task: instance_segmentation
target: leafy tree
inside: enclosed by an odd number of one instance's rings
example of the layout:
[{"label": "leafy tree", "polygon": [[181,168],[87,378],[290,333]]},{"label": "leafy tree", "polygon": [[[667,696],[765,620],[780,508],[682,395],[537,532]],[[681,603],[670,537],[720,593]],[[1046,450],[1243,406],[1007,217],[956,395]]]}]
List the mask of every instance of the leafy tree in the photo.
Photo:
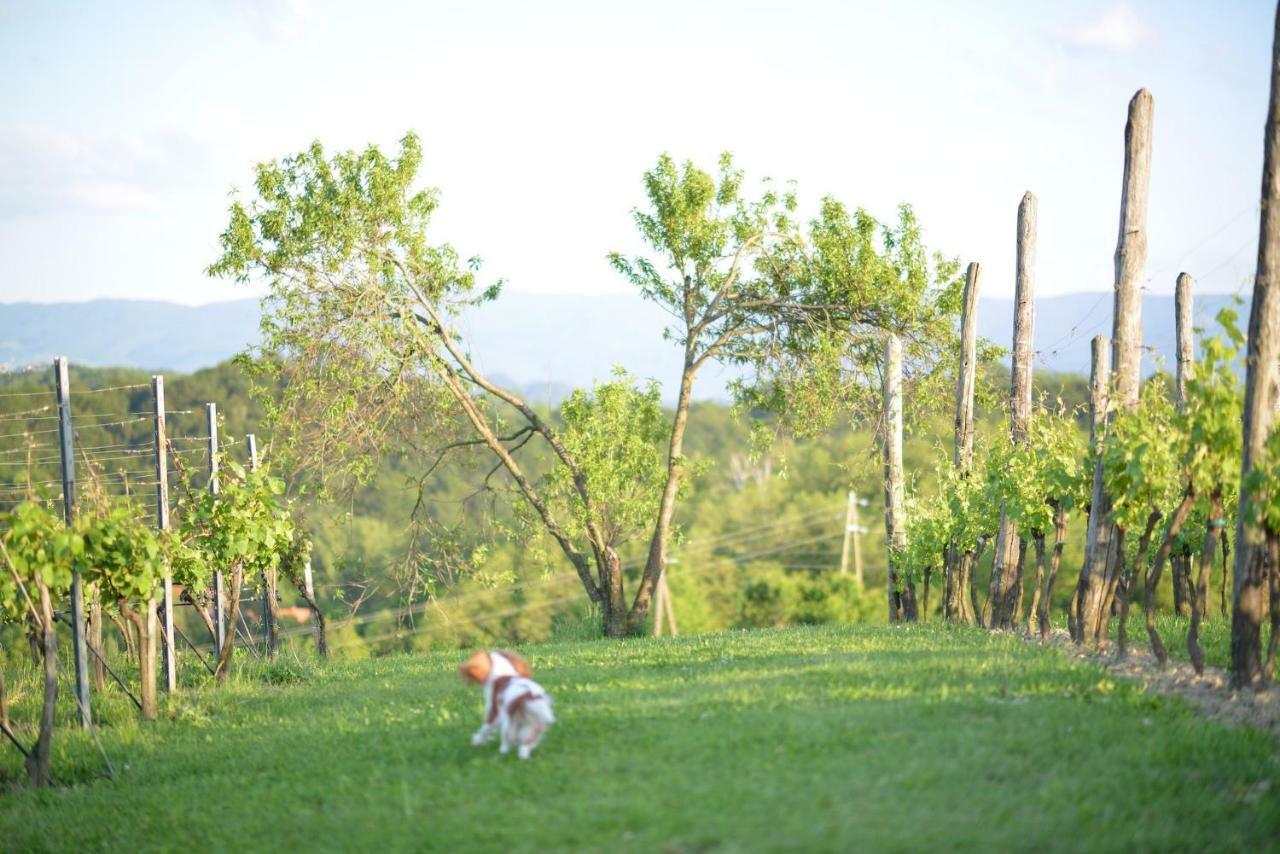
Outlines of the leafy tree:
[{"label": "leafy tree", "polygon": [[[618,504],[596,496],[594,483],[609,476],[580,462],[555,424],[518,396],[496,385],[476,367],[455,327],[461,309],[498,295],[497,285],[477,293],[473,260],[464,268],[451,246],[430,244],[426,232],[437,203],[436,193],[412,188],[422,157],[417,137],[408,134],[394,159],[374,148],[327,157],[318,142],[302,153],[258,167],[256,199],[246,205],[236,200],[222,241],[223,253],[209,273],[241,280],[264,279],[269,288],[263,323],[264,342],[255,366],[262,381],[279,389],[280,398],[269,407],[292,461],[327,483],[358,482],[372,475],[377,456],[388,447],[442,459],[452,451],[485,449],[574,568],[591,601],[602,609],[605,634],[620,637],[645,617],[651,588],[643,584],[629,612],[617,611],[623,598],[609,531],[618,526],[607,514]],[[544,443],[564,477],[547,481],[527,470],[517,457],[531,439]],[[556,485],[572,485],[569,516],[559,513],[565,495]],[[412,423],[415,436],[397,432]],[[424,463],[426,476],[438,465]]]},{"label": "leafy tree", "polygon": [[884,333],[901,334],[919,363],[936,361],[938,339],[951,337],[962,287],[958,262],[927,256],[913,212],[904,206],[895,225],[883,226],[864,210],[853,211],[828,196],[806,231],[796,220],[797,200],[793,189],[778,190],[767,180],[757,197],[746,193],[744,173],[724,154],[715,175],[664,154],[643,179],[649,206],[632,214],[638,231],[654,254],[629,258],[614,252],[612,264],[645,296],[673,317],[664,334],[682,349],[683,359],[667,457],[667,472],[636,604],[644,609],[665,563],[677,497],[687,469],[684,446],[692,392],[698,373],[710,360],[749,367],[755,379],[737,388],[745,406],[773,411],[802,432],[816,432],[844,411],[871,412]]}]

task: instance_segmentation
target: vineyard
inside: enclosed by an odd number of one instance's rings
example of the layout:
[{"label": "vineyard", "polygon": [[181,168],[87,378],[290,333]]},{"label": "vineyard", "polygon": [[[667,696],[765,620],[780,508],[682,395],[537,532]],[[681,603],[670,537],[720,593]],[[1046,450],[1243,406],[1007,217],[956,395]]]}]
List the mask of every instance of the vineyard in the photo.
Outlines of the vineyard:
[{"label": "vineyard", "polygon": [[[909,204],[885,221],[827,194],[808,211],[794,186],[749,178],[728,153],[709,171],[663,154],[643,176],[643,203],[630,213],[639,250],[607,256],[613,273],[670,316],[664,335],[682,354],[674,395],[623,368],[552,405],[533,402],[488,371],[468,339],[471,311],[501,297],[503,285],[432,232],[440,194],[419,184],[424,145],[408,132],[395,152],[309,148],[257,165],[249,192],[234,192],[208,277],[262,288],[262,342],[218,370],[233,376],[235,433],[193,376],[166,402],[165,376],[84,383],[68,361],[0,383],[0,736],[0,838],[32,851],[171,846],[188,837],[221,849],[278,836],[349,848],[765,848],[1072,847],[1086,826],[1096,847],[1254,850],[1271,845],[1280,820],[1275,671],[1280,641],[1280,20],[1277,12],[1253,292],[1196,329],[1194,276],[1175,276],[1176,359],[1151,365],[1142,331],[1156,99],[1139,89],[1125,116],[1111,335],[1055,343],[1090,348],[1088,383],[1034,371],[1039,203],[1030,191],[1009,212],[1017,247],[1011,352],[976,334],[983,265],[932,251]],[[465,744],[477,699],[452,671],[461,648],[511,644],[529,652],[563,719],[533,763],[515,770]],[[735,369],[733,408],[693,403],[707,364]],[[1211,695],[1216,716],[1176,696]]]}]

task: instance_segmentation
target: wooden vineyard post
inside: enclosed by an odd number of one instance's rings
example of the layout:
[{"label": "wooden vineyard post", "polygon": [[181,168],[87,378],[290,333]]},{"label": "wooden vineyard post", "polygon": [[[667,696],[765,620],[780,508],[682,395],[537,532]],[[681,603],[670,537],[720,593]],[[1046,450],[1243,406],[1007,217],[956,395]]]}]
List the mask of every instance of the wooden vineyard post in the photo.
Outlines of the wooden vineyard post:
[{"label": "wooden vineyard post", "polygon": [[[1267,532],[1252,520],[1251,496],[1246,480],[1274,425],[1280,374],[1280,186],[1276,173],[1280,166],[1280,8],[1274,27],[1270,97],[1264,140],[1264,156],[1259,246],[1249,325],[1243,432],[1242,477],[1237,520],[1235,560],[1233,578],[1230,683],[1236,688],[1262,686],[1265,680],[1261,655],[1261,627],[1264,585],[1267,578]],[[1274,612],[1271,617],[1273,635],[1280,625]],[[1270,573],[1280,572],[1280,567],[1270,565]]]},{"label": "wooden vineyard post", "polygon": [[[1177,277],[1175,294],[1176,362],[1176,402],[1180,411],[1185,407],[1186,387],[1194,360],[1193,295],[1194,280],[1184,271]],[[1171,558],[1171,573],[1175,610],[1178,614],[1189,615],[1191,603],[1190,555],[1178,553]]]},{"label": "wooden vineyard post", "polygon": [[313,636],[316,646],[317,654],[322,658],[327,658],[328,654],[327,640],[323,614],[319,608],[315,593],[312,565],[309,555],[304,562],[303,571],[304,593],[311,611],[311,623]]},{"label": "wooden vineyard post", "polygon": [[[955,437],[953,466],[960,477],[967,479],[971,475],[974,441],[974,412],[976,385],[976,314],[980,275],[980,265],[975,261],[968,265],[963,300],[961,326],[961,352],[956,394]],[[972,570],[972,553],[960,551],[956,543],[948,544],[945,570],[944,599],[944,619],[972,624],[974,617],[966,595]]]},{"label": "wooden vineyard post", "polygon": [[[74,435],[72,421],[68,362],[66,357],[57,357],[54,362],[56,393],[59,422],[59,442],[63,496],[64,521],[69,526],[74,521],[76,486],[74,459]],[[78,709],[78,718],[82,727],[91,728],[92,722],[82,580],[79,571],[73,573],[71,596],[73,652],[75,675],[75,692]]]},{"label": "wooden vineyard post", "polygon": [[[152,378],[157,510],[156,523],[161,532],[169,531],[170,523],[168,488],[168,461],[165,410],[164,381],[162,375],[156,375]],[[170,693],[176,690],[177,661],[173,627],[174,615],[172,567],[166,564],[162,585],[163,665],[165,690]]]},{"label": "wooden vineyard post", "polygon": [[900,579],[897,566],[898,556],[906,546],[905,489],[903,470],[903,454],[902,347],[900,337],[890,333],[885,339],[883,367],[883,387],[882,448],[884,464],[884,488],[887,566],[888,570],[887,589],[889,622],[914,621],[918,618],[914,584],[911,579]]},{"label": "wooden vineyard post", "polygon": [[[1091,343],[1090,401],[1090,447],[1094,457],[1095,468],[1100,465],[1101,453],[1101,442],[1104,435],[1109,407],[1111,342],[1104,336],[1095,336]],[[1096,511],[1102,501],[1100,480],[1095,477],[1086,528],[1087,542],[1096,541],[1099,535],[1096,528],[1105,522]],[[1081,619],[1079,598],[1082,587],[1078,587],[1069,618],[1073,641],[1083,644],[1084,634]],[[1086,553],[1086,566],[1089,558]]]},{"label": "wooden vineyard post", "polygon": [[655,586],[655,597],[653,605],[654,612],[653,637],[662,637],[665,620],[666,631],[672,638],[679,635],[674,613],[669,588],[667,584],[667,572],[664,568]]},{"label": "wooden vineyard post", "polygon": [[[1015,445],[1025,442],[1031,415],[1032,389],[1032,360],[1034,347],[1034,271],[1036,240],[1037,203],[1034,194],[1026,192],[1018,208],[1016,252],[1016,281],[1010,407],[1010,438]],[[1006,508],[1002,507],[993,560],[988,603],[991,613],[984,623],[988,628],[1010,629],[1018,623],[1022,588],[1022,543],[1014,523],[1009,517]]]},{"label": "wooden vineyard post", "polygon": [[[208,463],[209,477],[208,487],[211,493],[215,494],[219,493],[219,461],[217,415],[216,403],[210,402],[206,404],[209,451]],[[223,601],[224,593],[224,579],[222,567],[215,567],[214,576],[214,593],[213,597],[215,636],[215,658],[221,657],[226,635],[226,621]]]},{"label": "wooden vineyard post", "polygon": [[[276,579],[273,571],[264,570],[262,580],[262,606],[264,630],[264,642],[265,654],[268,660],[274,662],[277,657],[278,634],[276,603]],[[257,471],[258,459],[255,434],[246,434],[250,471]]]},{"label": "wooden vineyard post", "polygon": [[[1113,334],[1113,367],[1114,391],[1112,402],[1116,407],[1132,411],[1138,404],[1142,339],[1141,308],[1141,280],[1147,257],[1146,229],[1150,170],[1153,99],[1148,91],[1142,88],[1130,101],[1125,133],[1125,155],[1118,239],[1115,257],[1115,280]],[[1101,645],[1106,639],[1110,620],[1106,602],[1120,564],[1118,531],[1110,519],[1111,499],[1102,484],[1103,475],[1100,457],[1095,466],[1093,497],[1085,562],[1077,590],[1080,642]]]}]

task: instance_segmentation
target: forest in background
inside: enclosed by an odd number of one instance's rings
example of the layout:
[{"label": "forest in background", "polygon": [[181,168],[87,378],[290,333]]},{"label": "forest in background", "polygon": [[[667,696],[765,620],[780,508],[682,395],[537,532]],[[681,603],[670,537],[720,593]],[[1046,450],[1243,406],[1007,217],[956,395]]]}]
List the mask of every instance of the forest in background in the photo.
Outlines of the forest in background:
[{"label": "forest in background", "polygon": [[[846,425],[806,440],[784,438],[758,459],[750,454],[750,417],[718,402],[694,403],[686,445],[697,476],[677,512],[679,535],[668,573],[677,624],[682,633],[806,623],[884,621],[885,559],[881,464],[871,425]],[[560,553],[539,541],[511,537],[509,498],[500,487],[477,492],[485,466],[440,466],[421,487],[421,508],[415,523],[421,465],[406,456],[381,457],[370,482],[322,499],[295,478],[290,485],[313,537],[317,593],[332,625],[332,646],[347,658],[402,649],[465,645],[498,640],[521,643],[567,636],[595,637],[597,622]],[[206,401],[218,404],[221,449],[225,459],[246,461],[245,433],[257,432],[261,457],[271,465],[271,438],[263,432],[264,409],[250,395],[250,381],[235,361],[191,374],[165,377],[170,432],[178,451],[172,490],[204,488],[207,482]],[[149,455],[123,453],[150,447],[150,422],[116,419],[151,408],[150,374],[134,370],[72,367],[72,406],[77,418],[92,416],[76,437],[80,448],[112,448],[95,467],[109,491],[131,491],[146,508]],[[57,422],[40,420],[40,392],[53,391],[51,370],[0,374],[0,391],[32,394],[0,399],[0,497],[6,510],[24,496],[28,473],[23,447],[34,444],[29,479],[46,498],[58,495],[56,449],[49,455],[46,431]],[[907,424],[906,469],[919,479],[920,495],[933,489],[931,471],[951,443],[951,420],[940,414],[926,423]],[[859,508],[864,586],[855,584],[852,554],[847,575],[840,575],[847,493],[851,489],[867,503]],[[1087,399],[1082,377],[1041,373],[1037,391],[1077,408]],[[1058,613],[1071,592],[1082,558],[1082,537],[1070,537],[1063,563],[1063,581],[1057,586]],[[1008,434],[1005,416],[989,409],[981,414],[980,432],[994,442]],[[625,543],[621,554],[628,572],[639,572],[645,542]],[[983,384],[997,392],[1008,385],[1007,369],[990,368]],[[307,627],[286,617],[285,634],[305,635]],[[927,619],[937,619],[942,595],[935,587]],[[285,608],[301,605],[290,588],[281,588]],[[542,469],[532,446],[531,472]],[[81,483],[92,476],[81,464]]]}]

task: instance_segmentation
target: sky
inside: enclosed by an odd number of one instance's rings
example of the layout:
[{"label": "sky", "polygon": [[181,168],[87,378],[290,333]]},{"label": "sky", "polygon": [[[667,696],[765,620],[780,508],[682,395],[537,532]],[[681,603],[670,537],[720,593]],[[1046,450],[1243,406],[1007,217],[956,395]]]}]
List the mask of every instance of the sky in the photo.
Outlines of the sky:
[{"label": "sky", "polygon": [[250,187],[254,163],[287,155],[318,139],[330,150],[394,145],[410,129],[424,140],[422,181],[442,191],[434,238],[484,259],[483,275],[521,291],[589,294],[626,290],[605,255],[639,249],[629,213],[643,202],[641,177],[663,151],[713,169],[719,152],[730,151],[748,176],[795,180],[808,211],[826,194],[889,219],[900,202],[914,205],[930,248],[983,264],[983,295],[1012,296],[1016,208],[1026,189],[1039,197],[1038,295],[1107,290],[1112,285],[1127,101],[1140,86],[1154,93],[1155,109],[1147,290],[1171,294],[1178,271],[1192,273],[1201,291],[1232,292],[1246,288],[1255,265],[1262,145],[1275,8],[1265,2],[802,2],[349,2],[238,0],[232,2],[74,3],[0,0],[0,291],[0,302],[160,299],[192,304],[250,296],[252,289],[206,278],[233,189]]}]

